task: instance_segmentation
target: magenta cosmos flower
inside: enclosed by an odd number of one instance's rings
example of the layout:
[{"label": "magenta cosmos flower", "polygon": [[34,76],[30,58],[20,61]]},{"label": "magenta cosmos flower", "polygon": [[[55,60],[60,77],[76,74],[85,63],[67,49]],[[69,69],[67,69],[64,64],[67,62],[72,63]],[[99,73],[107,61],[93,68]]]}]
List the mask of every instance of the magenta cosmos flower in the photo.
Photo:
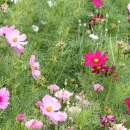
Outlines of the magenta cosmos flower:
[{"label": "magenta cosmos flower", "polygon": [[41,74],[40,69],[40,65],[38,61],[37,60],[35,55],[31,55],[29,63],[31,67],[32,73],[33,78],[36,79],[40,78]]},{"label": "magenta cosmos flower", "polygon": [[54,112],[59,111],[61,109],[61,105],[59,101],[55,98],[49,95],[45,95],[47,96],[44,96],[41,102],[39,103],[40,109],[43,115],[44,115],[48,116]]},{"label": "magenta cosmos flower", "polygon": [[52,84],[48,86],[48,90],[49,89],[51,93],[57,92],[60,88],[59,86],[55,84]]},{"label": "magenta cosmos flower", "polygon": [[67,120],[67,114],[64,112],[63,112],[57,111],[59,112],[54,112],[52,113],[48,116],[50,121],[54,124],[58,125],[56,124],[64,122]]},{"label": "magenta cosmos flower", "polygon": [[43,123],[41,121],[33,119],[30,120],[25,122],[25,126],[29,129],[39,129],[43,128]]},{"label": "magenta cosmos flower", "polygon": [[101,8],[103,5],[103,0],[92,0],[92,2],[96,7],[97,8]]},{"label": "magenta cosmos flower", "polygon": [[84,66],[95,67],[99,67],[105,65],[108,59],[108,57],[107,53],[102,53],[102,52],[98,50],[98,51],[95,52],[97,53],[90,52],[84,55],[84,59],[86,60],[84,64],[86,65]]},{"label": "magenta cosmos flower", "polygon": [[10,97],[9,91],[5,88],[1,88],[0,91],[0,109],[4,109],[3,110],[7,108],[9,104],[9,95]]},{"label": "magenta cosmos flower", "polygon": [[74,94],[72,93],[67,90],[60,90],[56,92],[55,95],[58,99],[63,100],[65,102],[69,101],[70,97]]}]

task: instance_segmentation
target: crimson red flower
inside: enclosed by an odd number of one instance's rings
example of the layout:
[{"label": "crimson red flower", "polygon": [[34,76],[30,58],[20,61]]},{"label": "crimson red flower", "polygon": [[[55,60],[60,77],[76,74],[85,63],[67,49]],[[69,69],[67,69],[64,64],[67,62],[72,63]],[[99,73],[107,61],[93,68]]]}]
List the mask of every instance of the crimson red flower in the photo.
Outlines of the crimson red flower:
[{"label": "crimson red flower", "polygon": [[103,74],[107,76],[109,74],[113,73],[115,69],[115,66],[114,65],[110,66],[105,65],[103,66],[97,66],[92,68],[92,73],[101,74]]},{"label": "crimson red flower", "polygon": [[130,97],[129,97],[125,99],[124,102],[127,106],[128,108],[128,114],[130,114]]},{"label": "crimson red flower", "polygon": [[95,25],[104,21],[105,19],[104,15],[102,14],[97,14],[91,18],[89,22],[91,26],[92,25]]},{"label": "crimson red flower", "polygon": [[90,52],[84,55],[85,60],[86,60],[84,64],[86,65],[84,66],[87,66],[99,69],[100,71],[100,66],[101,66],[105,65],[108,59],[108,57],[107,53],[102,53],[102,52],[98,50],[98,51],[95,52],[97,53]]}]

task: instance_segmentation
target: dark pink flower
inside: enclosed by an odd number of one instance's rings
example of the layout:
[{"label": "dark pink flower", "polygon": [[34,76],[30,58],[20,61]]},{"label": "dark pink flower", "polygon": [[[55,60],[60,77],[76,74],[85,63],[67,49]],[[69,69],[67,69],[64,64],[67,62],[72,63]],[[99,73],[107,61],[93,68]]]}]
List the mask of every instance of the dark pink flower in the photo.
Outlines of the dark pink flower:
[{"label": "dark pink flower", "polygon": [[9,100],[10,96],[9,91],[5,88],[1,88],[0,91],[0,109],[4,109],[3,110],[7,108],[9,104]]},{"label": "dark pink flower", "polygon": [[103,0],[92,0],[92,2],[96,7],[97,8],[101,8],[103,5]]},{"label": "dark pink flower", "polygon": [[100,119],[101,124],[105,127],[110,127],[112,125],[110,124],[116,121],[116,117],[113,115],[104,115],[106,116],[102,116]]},{"label": "dark pink flower", "polygon": [[20,113],[16,116],[16,120],[20,122],[21,122],[25,121],[25,117],[26,118],[24,113],[22,113],[24,112]]},{"label": "dark pink flower", "polygon": [[86,65],[84,66],[95,67],[99,67],[105,65],[108,59],[108,57],[107,53],[102,53],[102,52],[98,50],[98,51],[95,52],[97,53],[90,52],[84,55],[85,60],[86,60],[84,64]]}]

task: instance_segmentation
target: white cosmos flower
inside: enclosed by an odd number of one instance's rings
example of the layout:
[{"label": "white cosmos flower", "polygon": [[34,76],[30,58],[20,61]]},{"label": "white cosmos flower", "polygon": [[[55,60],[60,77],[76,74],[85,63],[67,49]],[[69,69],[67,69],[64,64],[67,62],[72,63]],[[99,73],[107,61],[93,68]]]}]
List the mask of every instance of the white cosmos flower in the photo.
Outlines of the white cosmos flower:
[{"label": "white cosmos flower", "polygon": [[32,25],[32,28],[34,32],[38,32],[39,31],[39,27],[36,25]]},{"label": "white cosmos flower", "polygon": [[98,40],[100,38],[98,36],[94,34],[90,34],[89,37],[94,40]]}]

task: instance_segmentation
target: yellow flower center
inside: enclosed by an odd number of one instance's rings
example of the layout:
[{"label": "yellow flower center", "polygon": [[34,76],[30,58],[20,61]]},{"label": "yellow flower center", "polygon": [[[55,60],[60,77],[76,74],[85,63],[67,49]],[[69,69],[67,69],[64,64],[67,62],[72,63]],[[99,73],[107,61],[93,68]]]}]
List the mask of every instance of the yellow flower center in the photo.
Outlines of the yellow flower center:
[{"label": "yellow flower center", "polygon": [[52,112],[53,111],[53,107],[51,106],[49,106],[46,108],[47,112]]},{"label": "yellow flower center", "polygon": [[98,63],[99,61],[98,57],[97,59],[96,57],[94,60],[95,63]]},{"label": "yellow flower center", "polygon": [[13,40],[13,42],[17,42],[18,38],[17,40],[17,37],[14,37]]}]

